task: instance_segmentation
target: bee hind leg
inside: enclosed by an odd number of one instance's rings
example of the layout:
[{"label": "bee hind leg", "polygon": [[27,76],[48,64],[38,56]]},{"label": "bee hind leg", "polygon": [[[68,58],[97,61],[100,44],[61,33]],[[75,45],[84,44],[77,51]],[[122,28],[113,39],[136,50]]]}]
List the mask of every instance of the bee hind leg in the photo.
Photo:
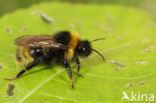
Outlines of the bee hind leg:
[{"label": "bee hind leg", "polygon": [[29,70],[38,64],[38,61],[35,61],[31,63],[26,66],[25,69],[21,70],[16,76],[17,77],[11,78],[5,78],[5,80],[16,80],[17,79],[28,70]]}]

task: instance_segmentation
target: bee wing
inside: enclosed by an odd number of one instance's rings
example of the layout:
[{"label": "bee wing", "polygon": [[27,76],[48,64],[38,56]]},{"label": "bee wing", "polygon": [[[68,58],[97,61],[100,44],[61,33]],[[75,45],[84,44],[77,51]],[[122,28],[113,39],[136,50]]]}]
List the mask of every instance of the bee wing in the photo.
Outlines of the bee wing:
[{"label": "bee wing", "polygon": [[26,35],[28,36],[23,36],[16,39],[15,38],[15,43],[16,45],[25,47],[30,48],[40,47],[49,48],[54,48],[67,49],[67,46],[53,41],[52,38],[54,36],[48,35],[35,35],[37,36],[33,35],[35,36],[31,35]]}]

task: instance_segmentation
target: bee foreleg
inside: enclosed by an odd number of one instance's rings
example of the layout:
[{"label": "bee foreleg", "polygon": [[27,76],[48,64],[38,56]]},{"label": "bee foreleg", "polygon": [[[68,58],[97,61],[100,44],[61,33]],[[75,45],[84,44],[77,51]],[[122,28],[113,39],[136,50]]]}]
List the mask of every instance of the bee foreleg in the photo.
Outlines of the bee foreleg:
[{"label": "bee foreleg", "polygon": [[77,71],[78,75],[81,76],[82,76],[80,73],[80,61],[77,55],[75,58],[76,59],[77,67],[78,68]]},{"label": "bee foreleg", "polygon": [[26,68],[22,70],[15,76],[17,77],[12,78],[8,79],[10,78],[5,78],[5,80],[14,80],[18,79],[21,75],[25,73],[25,71],[29,70],[35,66],[36,66],[37,63],[38,65],[38,61],[37,60],[29,64],[25,67]]},{"label": "bee foreleg", "polygon": [[69,77],[72,83],[72,88],[74,88],[73,78],[71,69],[70,65],[67,60],[63,59],[62,59],[57,62],[61,63],[64,67],[65,65],[66,70],[67,69]]}]

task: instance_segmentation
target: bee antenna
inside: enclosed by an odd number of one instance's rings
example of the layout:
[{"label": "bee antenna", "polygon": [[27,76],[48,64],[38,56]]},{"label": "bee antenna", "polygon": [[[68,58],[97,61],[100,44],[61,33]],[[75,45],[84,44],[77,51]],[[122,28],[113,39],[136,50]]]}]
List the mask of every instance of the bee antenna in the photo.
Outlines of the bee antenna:
[{"label": "bee antenna", "polygon": [[107,38],[97,38],[99,39],[95,39],[91,41],[90,42],[90,43],[100,40],[105,40]]},{"label": "bee antenna", "polygon": [[102,57],[103,60],[105,60],[104,57],[101,53],[94,49],[91,50],[95,52],[98,54]]}]

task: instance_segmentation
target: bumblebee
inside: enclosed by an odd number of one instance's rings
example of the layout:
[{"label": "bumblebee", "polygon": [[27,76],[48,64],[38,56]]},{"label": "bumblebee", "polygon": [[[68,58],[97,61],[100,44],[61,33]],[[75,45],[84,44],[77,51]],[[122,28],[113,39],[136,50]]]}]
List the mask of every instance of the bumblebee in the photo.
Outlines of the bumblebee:
[{"label": "bumblebee", "polygon": [[35,66],[39,64],[47,64],[51,63],[55,61],[57,64],[65,67],[68,73],[70,79],[72,83],[72,88],[74,87],[73,80],[73,78],[70,64],[68,63],[71,61],[75,61],[77,64],[77,72],[80,77],[80,62],[79,57],[88,57],[92,52],[93,51],[97,53],[104,59],[103,55],[101,54],[96,50],[92,48],[91,43],[98,40],[102,40],[105,38],[96,39],[91,41],[85,40],[81,40],[77,33],[73,32],[66,31],[62,31],[60,32],[59,32],[54,35],[29,35],[20,37],[16,39],[15,38],[15,43],[18,47],[18,49],[16,53],[16,59],[18,63],[25,65],[25,69],[21,70],[14,78],[8,79],[8,78],[5,80],[13,80],[17,79],[28,70],[32,69]]}]

